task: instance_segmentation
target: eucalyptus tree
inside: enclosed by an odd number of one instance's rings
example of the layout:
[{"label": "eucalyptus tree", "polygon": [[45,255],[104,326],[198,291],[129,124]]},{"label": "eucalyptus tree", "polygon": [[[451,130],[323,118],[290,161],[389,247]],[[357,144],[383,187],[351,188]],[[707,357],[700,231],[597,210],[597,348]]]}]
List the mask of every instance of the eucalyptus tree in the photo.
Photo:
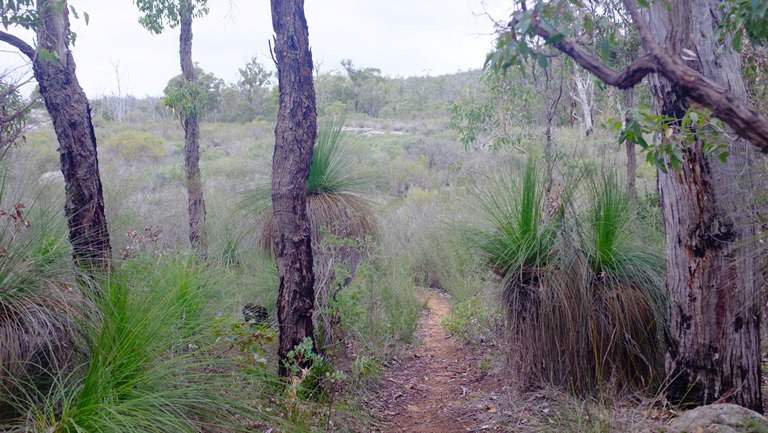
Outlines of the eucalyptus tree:
[{"label": "eucalyptus tree", "polygon": [[274,53],[278,72],[279,104],[275,134],[272,179],[272,206],[276,230],[274,248],[280,283],[278,301],[279,345],[278,349],[279,361],[278,371],[281,376],[287,376],[291,373],[287,364],[289,352],[306,339],[314,340],[313,309],[315,303],[313,262],[310,223],[307,213],[307,185],[317,131],[317,119],[315,93],[313,81],[313,65],[303,0],[271,0],[271,12],[274,31]]},{"label": "eucalyptus tree", "polygon": [[[753,191],[749,170],[749,150],[745,139],[764,152],[768,152],[768,118],[748,105],[736,50],[728,49],[728,30],[736,30],[734,42],[739,42],[742,28],[755,40],[766,40],[767,8],[744,11],[762,2],[728,2],[734,9],[717,0],[685,0],[649,3],[646,15],[641,14],[634,0],[623,0],[623,10],[641,37],[644,54],[620,71],[609,68],[605,61],[610,54],[610,37],[584,45],[591,38],[588,30],[575,35],[566,28],[573,9],[585,3],[555,0],[530,5],[523,1],[499,38],[496,51],[489,56],[489,64],[504,69],[530,55],[541,56],[529,48],[531,41],[542,40],[560,50],[605,83],[623,89],[637,86],[646,76],[650,77],[655,114],[646,114],[643,121],[631,121],[621,137],[631,138],[647,149],[649,157],[659,168],[659,189],[662,196],[666,236],[667,288],[669,295],[666,368],[669,378],[668,399],[704,405],[722,398],[761,412],[759,322],[755,258],[753,247],[754,228],[748,219]],[[616,2],[592,1],[593,12],[604,11]],[[658,142],[646,143],[643,132],[657,132]],[[586,27],[594,26],[597,19],[595,13],[585,14]],[[732,128],[723,133],[718,118]],[[712,133],[727,141],[712,141]]]},{"label": "eucalyptus tree", "polygon": [[258,60],[255,54],[242,68],[238,68],[238,72],[240,77],[237,83],[237,87],[250,104],[254,104],[261,98],[263,93],[267,90],[270,85],[273,73],[265,68]]},{"label": "eucalyptus tree", "polygon": [[[77,78],[75,61],[69,46],[74,40],[74,35],[70,30],[69,13],[77,17],[76,10],[64,0],[18,0],[0,3],[0,18],[5,31],[0,31],[0,41],[12,46],[31,62],[34,76],[40,87],[40,92],[52,121],[59,145],[61,169],[64,177],[66,198],[65,207],[74,262],[88,273],[108,271],[111,261],[111,248],[98,163],[96,143],[89,102]],[[18,31],[33,30],[37,38],[34,46],[16,35],[6,32],[11,28]],[[84,13],[86,23],[89,17]]]},{"label": "eucalyptus tree", "polygon": [[171,106],[181,120],[185,135],[184,157],[187,180],[189,227],[189,237],[191,245],[200,258],[206,259],[208,246],[207,232],[205,227],[206,213],[199,160],[200,156],[199,143],[199,124],[205,105],[204,91],[199,84],[192,57],[192,19],[204,16],[209,12],[207,0],[133,0],[142,14],[138,22],[150,32],[156,34],[162,33],[166,26],[173,28],[180,27],[179,54],[183,80],[183,84],[174,88],[172,93],[166,95],[164,103]]},{"label": "eucalyptus tree", "polygon": [[351,59],[346,59],[341,61],[342,66],[347,74],[352,86],[351,92],[353,96],[353,108],[355,112],[361,112],[367,114],[372,117],[377,117],[388,101],[389,90],[386,79],[379,68],[355,68]]}]

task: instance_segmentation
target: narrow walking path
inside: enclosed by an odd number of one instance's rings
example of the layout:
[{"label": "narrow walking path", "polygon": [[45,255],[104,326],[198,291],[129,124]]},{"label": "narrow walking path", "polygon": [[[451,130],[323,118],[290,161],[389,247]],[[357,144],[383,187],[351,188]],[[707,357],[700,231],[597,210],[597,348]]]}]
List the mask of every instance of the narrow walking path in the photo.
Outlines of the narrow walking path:
[{"label": "narrow walking path", "polygon": [[381,392],[377,395],[378,405],[377,411],[385,422],[381,431],[387,433],[411,432],[416,433],[434,433],[494,431],[492,424],[486,423],[496,410],[493,401],[496,397],[489,391],[498,387],[489,376],[480,369],[482,356],[455,340],[441,326],[441,321],[450,313],[450,298],[446,294],[433,290],[427,290],[426,309],[421,318],[417,335],[421,344],[401,359],[394,359],[384,375]]}]

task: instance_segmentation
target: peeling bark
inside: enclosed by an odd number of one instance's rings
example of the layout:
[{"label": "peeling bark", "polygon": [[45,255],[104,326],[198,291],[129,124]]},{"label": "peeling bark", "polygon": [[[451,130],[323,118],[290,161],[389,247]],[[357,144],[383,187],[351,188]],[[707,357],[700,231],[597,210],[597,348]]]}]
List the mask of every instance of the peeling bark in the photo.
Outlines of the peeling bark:
[{"label": "peeling bark", "polygon": [[[750,172],[749,147],[747,141],[739,140],[731,145],[729,160],[725,164],[703,151],[703,142],[699,140],[684,150],[685,159],[680,171],[659,172],[658,184],[662,199],[665,225],[667,256],[667,285],[670,297],[668,345],[666,367],[670,382],[667,395],[670,400],[696,404],[707,404],[723,399],[762,413],[759,328],[760,314],[754,247],[755,228],[748,216],[754,193]],[[721,15],[718,0],[679,0],[669,9],[660,1],[650,8],[650,29],[657,43],[665,45],[676,52],[687,49],[697,54],[698,59],[686,65],[743,100],[746,94],[739,67],[739,54],[729,50],[722,51],[712,35]],[[663,115],[681,119],[692,103],[689,93],[674,82],[660,75],[651,78],[655,109]]]},{"label": "peeling bark", "polygon": [[592,112],[594,104],[594,83],[589,75],[585,75],[581,74],[578,68],[574,68],[573,75],[573,84],[574,82],[576,92],[571,95],[574,100],[578,102],[582,109],[582,117],[581,119],[584,125],[586,136],[590,136],[593,131],[593,123]]}]

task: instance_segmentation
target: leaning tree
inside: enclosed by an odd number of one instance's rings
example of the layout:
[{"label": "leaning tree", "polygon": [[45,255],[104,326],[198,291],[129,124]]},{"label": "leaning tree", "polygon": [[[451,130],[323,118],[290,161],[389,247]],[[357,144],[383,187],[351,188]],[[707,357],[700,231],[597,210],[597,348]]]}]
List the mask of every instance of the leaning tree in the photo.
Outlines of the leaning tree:
[{"label": "leaning tree", "polygon": [[[723,398],[761,412],[759,325],[760,311],[757,301],[755,258],[752,248],[754,228],[748,219],[753,189],[749,176],[748,145],[734,136],[739,135],[764,152],[768,152],[768,118],[747,105],[743,81],[739,69],[739,53],[726,48],[730,37],[718,38],[721,29],[737,29],[736,37],[741,38],[739,23],[762,21],[744,11],[756,2],[736,2],[737,11],[724,21],[725,3],[717,0],[680,0],[673,2],[653,2],[643,16],[633,0],[592,2],[593,10],[586,10],[586,32],[570,35],[561,25],[584,3],[555,0],[529,7],[524,1],[500,37],[497,49],[489,58],[489,65],[506,68],[528,55],[540,55],[530,49],[529,42],[538,38],[560,50],[605,83],[623,89],[634,87],[649,76],[656,114],[646,116],[646,122],[632,121],[623,136],[632,136],[647,149],[659,167],[659,183],[665,221],[669,315],[666,368],[671,383],[668,389],[669,398],[703,405]],[[603,61],[610,57],[610,40],[591,41],[598,14],[611,7],[621,7],[641,38],[644,54],[621,71],[612,70]],[[713,145],[708,133],[722,131],[714,117],[731,127],[719,139],[731,139],[728,144]],[[660,142],[653,146],[645,142],[642,132],[659,131]],[[596,52],[589,49],[589,45],[602,48]]]},{"label": "leaning tree", "polygon": [[58,139],[61,168],[64,177],[66,197],[65,209],[69,230],[69,238],[73,248],[73,259],[78,266],[89,273],[107,271],[111,261],[111,249],[97,156],[96,139],[91,118],[91,111],[88,100],[77,79],[75,62],[70,47],[73,36],[70,30],[69,19],[70,12],[76,14],[75,9],[68,5],[66,0],[19,0],[15,2],[6,2],[1,10],[4,29],[34,30],[36,37],[36,47],[31,45],[13,34],[0,30],[0,40],[14,47],[31,61],[34,74]]}]

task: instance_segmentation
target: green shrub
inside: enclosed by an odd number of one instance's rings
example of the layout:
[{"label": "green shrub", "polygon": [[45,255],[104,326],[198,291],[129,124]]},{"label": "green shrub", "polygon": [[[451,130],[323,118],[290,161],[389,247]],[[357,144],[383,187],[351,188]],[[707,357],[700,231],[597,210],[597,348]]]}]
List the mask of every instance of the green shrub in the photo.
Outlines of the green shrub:
[{"label": "green shrub", "polygon": [[140,159],[147,159],[156,161],[166,157],[166,152],[164,146],[164,142],[158,137],[152,133],[133,130],[127,130],[105,140],[100,145],[106,149],[116,149],[120,157],[133,160]]},{"label": "green shrub", "polygon": [[474,296],[464,301],[457,303],[453,306],[450,314],[443,319],[441,326],[453,335],[465,342],[474,342],[483,340],[489,336],[495,329],[495,324],[494,311],[488,308],[482,296]]}]

